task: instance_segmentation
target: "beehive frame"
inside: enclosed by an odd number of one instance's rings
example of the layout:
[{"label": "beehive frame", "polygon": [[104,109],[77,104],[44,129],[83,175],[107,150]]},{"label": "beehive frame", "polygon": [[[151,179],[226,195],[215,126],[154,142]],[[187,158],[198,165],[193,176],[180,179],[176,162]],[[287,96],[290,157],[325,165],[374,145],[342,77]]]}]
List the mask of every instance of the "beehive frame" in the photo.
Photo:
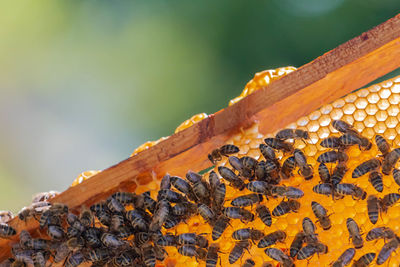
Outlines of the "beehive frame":
[{"label": "beehive frame", "polygon": [[[368,83],[400,66],[400,15],[397,16],[351,40],[262,89],[250,95],[239,102],[209,117],[187,129],[171,136],[162,142],[120,163],[105,170],[80,184],[65,191],[50,201],[67,203],[73,210],[85,205],[90,205],[109,194],[118,190],[134,191],[138,185],[144,185],[156,178],[160,178],[168,171],[178,175],[184,175],[188,166],[195,171],[199,171],[210,166],[206,156],[209,151],[227,141],[232,134],[248,127],[258,120],[258,131],[262,134],[271,133],[324,105]],[[37,228],[37,223],[32,220],[26,224],[18,220],[13,220],[10,224],[19,230],[27,228],[32,230]],[[0,240],[0,255],[3,260],[9,253],[8,240]]]}]

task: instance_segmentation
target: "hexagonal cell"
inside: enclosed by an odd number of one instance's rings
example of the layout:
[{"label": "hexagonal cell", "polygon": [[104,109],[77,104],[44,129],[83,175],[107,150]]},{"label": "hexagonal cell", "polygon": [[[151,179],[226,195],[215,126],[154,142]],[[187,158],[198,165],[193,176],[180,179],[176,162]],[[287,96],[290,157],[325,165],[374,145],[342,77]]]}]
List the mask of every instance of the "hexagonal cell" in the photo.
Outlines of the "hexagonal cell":
[{"label": "hexagonal cell", "polygon": [[320,139],[323,139],[329,136],[330,134],[329,128],[327,127],[322,127],[317,131],[319,132],[317,132]]},{"label": "hexagonal cell", "polygon": [[326,105],[320,108],[321,115],[322,114],[329,114],[333,109],[332,105],[331,104],[327,104],[329,105]]},{"label": "hexagonal cell", "polygon": [[335,108],[341,108],[345,105],[345,101],[343,99],[339,99],[335,101],[332,103],[332,106]]},{"label": "hexagonal cell", "polygon": [[387,99],[391,94],[391,90],[387,88],[383,88],[385,89],[381,89],[379,92],[379,95],[381,99]]},{"label": "hexagonal cell", "polygon": [[361,121],[355,121],[353,124],[356,129],[362,132],[363,131],[365,127],[363,122]]},{"label": "hexagonal cell", "polygon": [[389,101],[386,99],[381,99],[377,104],[379,109],[382,110],[384,110],[388,109],[388,108],[390,105]]},{"label": "hexagonal cell", "polygon": [[313,112],[308,116],[310,120],[318,120],[320,118],[321,114],[322,113],[318,110]]},{"label": "hexagonal cell", "polygon": [[383,122],[377,122],[377,123],[374,127],[374,129],[376,133],[380,133],[380,134],[384,133],[387,128],[386,127],[385,123]]},{"label": "hexagonal cell", "polygon": [[323,115],[319,118],[318,123],[322,126],[327,126],[331,123],[331,119],[329,115],[325,115],[325,114]]},{"label": "hexagonal cell", "polygon": [[385,122],[388,128],[395,128],[398,123],[398,121],[397,117],[393,117],[392,116],[388,117],[385,121]]},{"label": "hexagonal cell", "polygon": [[344,97],[345,102],[348,103],[352,103],[357,100],[357,95],[353,93],[349,94]]},{"label": "hexagonal cell", "polygon": [[370,92],[368,91],[370,90],[365,89],[361,89],[356,92],[357,96],[361,98],[366,97],[367,97]]},{"label": "hexagonal cell", "polygon": [[362,137],[363,136],[367,138],[372,139],[374,137],[375,133],[373,129],[369,127],[373,127],[375,125],[369,126],[365,125],[370,128],[365,128],[362,133]]},{"label": "hexagonal cell", "polygon": [[387,110],[389,116],[397,116],[399,114],[400,110],[398,106],[399,105],[391,105]]},{"label": "hexagonal cell", "polygon": [[363,121],[365,119],[367,115],[365,111],[363,110],[357,110],[354,114],[354,116],[353,114],[355,120],[358,121]]},{"label": "hexagonal cell", "polygon": [[335,109],[331,111],[330,116],[333,120],[337,120],[341,119],[341,118],[343,115],[343,111],[340,109]]},{"label": "hexagonal cell", "polygon": [[393,128],[389,129],[387,129],[384,134],[384,137],[388,140],[394,140],[397,135],[397,133],[395,129]]},{"label": "hexagonal cell", "polygon": [[356,106],[353,104],[346,104],[343,108],[344,115],[345,114],[353,114],[356,109]]},{"label": "hexagonal cell", "polygon": [[397,84],[394,84],[391,88],[392,93],[400,93],[400,84],[396,83]]},{"label": "hexagonal cell", "polygon": [[378,111],[379,110],[377,105],[374,104],[370,104],[365,108],[365,112],[369,115],[375,115]]},{"label": "hexagonal cell", "polygon": [[366,98],[360,98],[356,100],[355,103],[356,107],[359,109],[365,109],[368,104],[368,102]]},{"label": "hexagonal cell", "polygon": [[367,98],[367,99],[369,103],[373,103],[374,104],[378,102],[379,100],[380,99],[378,94],[376,93],[372,93],[368,95]]},{"label": "hexagonal cell", "polygon": [[363,122],[366,127],[373,127],[376,123],[377,122],[375,117],[373,116],[367,116]]},{"label": "hexagonal cell", "polygon": [[297,121],[297,125],[301,127],[303,127],[307,125],[309,121],[309,118],[307,117],[303,117],[301,118]]},{"label": "hexagonal cell", "polygon": [[307,126],[307,130],[310,132],[317,132],[320,126],[319,125],[317,121],[310,121],[310,122]]},{"label": "hexagonal cell", "polygon": [[376,115],[375,115],[377,120],[382,122],[386,120],[388,117],[388,115],[386,111],[380,110],[382,111],[378,111]]},{"label": "hexagonal cell", "polygon": [[393,85],[393,81],[389,80],[387,81],[383,81],[385,82],[380,83],[380,86],[383,88],[389,88]]}]

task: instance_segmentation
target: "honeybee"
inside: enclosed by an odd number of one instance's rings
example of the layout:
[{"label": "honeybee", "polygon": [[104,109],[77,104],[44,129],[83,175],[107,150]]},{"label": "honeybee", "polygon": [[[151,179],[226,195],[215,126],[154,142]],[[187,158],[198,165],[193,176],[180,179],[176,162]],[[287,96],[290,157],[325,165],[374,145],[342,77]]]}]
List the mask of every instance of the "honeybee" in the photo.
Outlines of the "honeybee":
[{"label": "honeybee", "polygon": [[369,172],[376,170],[380,167],[381,163],[378,159],[374,158],[372,159],[371,159],[362,163],[355,168],[352,174],[352,178],[357,178]]},{"label": "honeybee", "polygon": [[394,205],[400,198],[400,194],[396,193],[389,193],[382,198],[380,202],[380,205],[382,212],[387,212],[388,208]]},{"label": "honeybee", "polygon": [[312,201],[311,205],[313,213],[317,218],[319,223],[324,230],[327,230],[331,228],[331,222],[328,215],[327,214],[327,210],[320,204],[314,201]]},{"label": "honeybee", "polygon": [[280,177],[283,179],[289,179],[292,175],[293,177],[293,173],[292,173],[296,166],[296,161],[294,156],[290,156],[292,157],[287,158],[283,163],[282,167],[280,171]]},{"label": "honeybee", "polygon": [[389,175],[392,170],[399,159],[400,157],[400,148],[395,148],[397,149],[393,149],[392,151],[385,155],[382,164],[382,170],[383,174],[388,175]]},{"label": "honeybee", "polygon": [[358,260],[354,261],[353,266],[354,267],[365,267],[369,265],[374,259],[376,255],[376,253],[367,253],[360,257]]},{"label": "honeybee", "polygon": [[96,248],[91,250],[85,255],[86,257],[89,261],[98,262],[108,260],[111,256],[109,249],[103,248]]},{"label": "honeybee", "polygon": [[102,233],[100,239],[103,244],[107,247],[114,248],[119,248],[125,246],[127,246],[127,243],[116,236],[112,234],[108,233]]},{"label": "honeybee", "polygon": [[339,162],[333,171],[331,178],[331,182],[334,187],[340,183],[341,183],[342,180],[344,176],[347,171],[347,168],[344,163],[340,163]]},{"label": "honeybee", "polygon": [[263,233],[260,231],[255,229],[247,228],[243,228],[237,230],[232,233],[232,237],[233,239],[241,241],[241,240],[245,240],[249,239],[253,241],[259,240],[263,237]]},{"label": "honeybee", "polygon": [[101,235],[101,231],[97,228],[91,227],[87,229],[82,233],[82,236],[85,240],[87,245],[91,246],[92,247],[99,247],[101,246],[101,242],[99,236]]},{"label": "honeybee", "polygon": [[255,194],[249,194],[240,196],[232,200],[231,203],[232,206],[243,207],[251,206],[254,204],[262,202],[263,198],[264,197],[260,194]]},{"label": "honeybee", "polygon": [[339,142],[345,147],[351,146],[354,145],[359,145],[361,151],[362,149],[362,141],[361,137],[357,134],[351,133],[346,133],[339,137]]},{"label": "honeybee", "polygon": [[192,245],[196,244],[196,234],[194,233],[183,233],[185,234],[181,234],[176,237],[177,243],[180,245]]},{"label": "honeybee", "polygon": [[[166,200],[171,203],[178,203],[184,201],[185,201],[185,197],[179,193],[176,192],[169,189],[163,189],[158,191],[157,199],[158,201],[162,200]],[[121,211],[113,211],[116,212],[123,212]]]},{"label": "honeybee", "polygon": [[375,189],[376,191],[381,192],[383,191],[383,185],[382,174],[376,171],[371,171],[369,175],[369,181]]},{"label": "honeybee", "polygon": [[8,238],[12,236],[16,235],[16,232],[17,233],[15,229],[9,225],[4,223],[1,223],[0,226],[0,238]]},{"label": "honeybee", "polygon": [[244,250],[249,250],[250,244],[249,240],[244,240],[237,242],[232,250],[229,255],[229,263],[232,264],[236,262],[239,258],[241,258],[244,253]]},{"label": "honeybee", "polygon": [[280,216],[284,215],[290,212],[297,212],[300,207],[300,203],[299,202],[295,200],[290,199],[287,201],[281,201],[279,205],[275,207],[273,211],[272,210],[272,215],[277,217]]},{"label": "honeybee", "polygon": [[320,142],[320,146],[324,147],[325,148],[339,149],[341,146],[340,138],[338,137],[331,136],[324,139]]},{"label": "honeybee", "polygon": [[340,120],[333,120],[332,124],[333,128],[340,132],[345,133],[346,133],[353,130],[353,126],[344,121]]},{"label": "honeybee", "polygon": [[75,267],[81,264],[85,259],[84,260],[84,255],[79,251],[76,252],[70,255],[67,259],[65,263],[65,267]]},{"label": "honeybee", "polygon": [[240,160],[243,166],[244,170],[247,170],[247,176],[244,177],[250,178],[256,167],[258,163],[258,161],[257,160],[253,158],[248,156],[243,156],[245,157],[240,158]]},{"label": "honeybee", "polygon": [[211,244],[208,250],[206,258],[206,267],[215,267],[217,264],[219,256],[218,255],[219,249],[219,245],[218,243],[215,243]]},{"label": "honeybee", "polygon": [[386,240],[389,240],[395,237],[395,234],[392,229],[391,229],[387,227],[379,227],[371,229],[367,234],[366,237],[367,242],[368,241],[370,241],[378,239],[383,238]]},{"label": "honeybee", "polygon": [[302,246],[305,241],[306,235],[303,233],[305,232],[300,232],[296,234],[291,244],[290,249],[290,257],[294,258],[298,253]]},{"label": "honeybee", "polygon": [[388,141],[382,136],[380,135],[376,135],[375,137],[375,141],[377,146],[379,150],[382,154],[384,156],[390,152],[391,148]]},{"label": "honeybee", "polygon": [[170,180],[171,176],[168,174],[166,174],[166,176],[165,174],[161,180],[160,185],[160,189],[170,189],[171,187],[171,178]]},{"label": "honeybee", "polygon": [[368,216],[372,224],[376,224],[377,220],[378,220],[380,207],[380,203],[379,199],[375,196],[374,195],[370,195],[367,200],[367,204]]},{"label": "honeybee", "polygon": [[262,238],[261,239],[258,244],[258,248],[263,248],[268,247],[278,242],[282,242],[284,241],[286,237],[286,233],[280,230],[279,230],[277,231],[276,231],[266,235]]},{"label": "honeybee", "polygon": [[116,257],[113,260],[113,264],[116,266],[126,266],[133,265],[136,259],[137,259],[141,256],[132,250],[128,251],[126,251],[120,254]]},{"label": "honeybee", "polygon": [[322,183],[330,183],[331,181],[331,177],[330,172],[326,165],[324,163],[320,163],[318,168],[318,172]]},{"label": "honeybee", "polygon": [[228,168],[223,166],[219,166],[218,169],[218,171],[222,177],[223,178],[229,182],[231,186],[240,190],[244,189],[245,185],[245,184],[242,179],[239,178],[233,171]]},{"label": "honeybee", "polygon": [[190,194],[190,193],[192,189],[189,183],[181,178],[176,176],[171,176],[170,178],[170,182],[172,186],[173,186],[179,191],[185,194],[185,195]]},{"label": "honeybee", "polygon": [[62,242],[56,249],[54,259],[55,264],[56,263],[60,263],[58,262],[64,261],[69,254],[70,253],[70,249],[66,242]]},{"label": "honeybee", "polygon": [[392,253],[393,252],[399,247],[400,243],[400,241],[398,237],[396,235],[396,237],[392,239],[387,243],[383,246],[378,255],[376,262],[379,265],[385,263]]},{"label": "honeybee", "polygon": [[347,162],[348,158],[347,154],[341,151],[328,151],[323,153],[317,158],[317,160],[318,162],[323,163],[328,163],[343,162]]},{"label": "honeybee", "polygon": [[183,203],[178,203],[174,206],[172,208],[172,212],[174,215],[181,216],[195,214],[197,210],[197,206],[194,204],[190,202],[181,202]]},{"label": "honeybee", "polygon": [[[157,203],[156,207],[151,223],[149,227],[152,231],[156,230],[162,226],[167,219],[170,213],[170,205],[168,201],[166,200],[162,200]],[[140,224],[139,226],[145,230],[147,227],[147,222],[144,220],[140,220]],[[136,220],[134,217],[130,218],[126,217],[133,225]],[[134,211],[128,211],[129,212],[127,213],[132,212]]]},{"label": "honeybee", "polygon": [[225,201],[226,190],[226,186],[223,182],[216,187],[216,188],[213,194],[213,205],[215,209],[219,211],[223,205]]},{"label": "honeybee", "polygon": [[400,186],[400,170],[398,169],[393,169],[392,174],[393,177],[395,182],[396,182],[396,184]]},{"label": "honeybee", "polygon": [[316,226],[315,225],[310,218],[306,217],[305,217],[302,222],[302,225],[305,237],[307,242],[310,243],[314,243],[318,241],[316,232],[315,234],[316,228]]},{"label": "honeybee", "polygon": [[271,212],[270,211],[266,206],[258,204],[256,210],[256,214],[257,212],[258,216],[265,225],[269,226],[273,225],[272,224]]},{"label": "honeybee", "polygon": [[358,249],[363,247],[363,240],[361,236],[359,227],[357,223],[351,218],[347,218],[346,223],[346,224],[350,237],[355,248]]},{"label": "honeybee", "polygon": [[27,207],[25,207],[19,211],[18,215],[19,219],[26,222],[29,218],[33,217],[37,219],[37,216],[40,216],[43,212],[47,210],[51,207],[51,203],[44,201],[41,202],[33,203],[29,206]]},{"label": "honeybee", "polygon": [[244,267],[253,267],[255,266],[255,262],[251,259],[246,259],[245,263],[241,266]]},{"label": "honeybee", "polygon": [[26,249],[41,250],[45,250],[49,249],[50,245],[50,240],[40,239],[36,238],[38,239],[30,239],[24,243],[24,247],[28,248]]},{"label": "honeybee", "polygon": [[6,223],[12,219],[13,219],[14,216],[12,212],[10,211],[0,211],[0,223]]},{"label": "honeybee", "polygon": [[[130,210],[125,213],[125,218],[129,221],[133,228],[139,231],[146,231],[148,227],[148,225],[147,221],[143,215],[144,214],[140,213],[138,210]],[[165,221],[166,220],[169,213],[169,205],[168,208],[167,214],[161,213],[165,211],[161,210],[159,214],[156,215],[159,217],[153,216],[152,224],[153,223],[155,225],[159,225],[161,228],[161,226]]]},{"label": "honeybee", "polygon": [[239,174],[245,177],[250,177],[251,175],[251,170],[245,169],[245,168],[240,158],[234,156],[230,156],[228,159],[229,162],[232,167],[239,172]]},{"label": "honeybee", "polygon": [[334,189],[335,193],[338,195],[345,196],[343,195],[348,195],[352,196],[353,199],[359,199],[364,200],[366,197],[367,193],[361,188],[353,184],[347,183],[340,183],[342,184],[337,184]]},{"label": "honeybee", "polygon": [[277,196],[289,198],[287,199],[298,199],[304,196],[304,192],[301,190],[295,187],[289,186],[271,186],[270,191],[271,195],[275,197]]},{"label": "honeybee", "polygon": [[356,252],[354,248],[350,248],[346,250],[341,254],[341,255],[332,265],[332,267],[342,267],[346,266],[351,262],[354,257]]},{"label": "honeybee", "polygon": [[294,266],[293,260],[281,250],[276,248],[268,248],[264,250],[265,254],[274,260],[275,260],[279,262],[285,267],[290,267]]},{"label": "honeybee", "polygon": [[[156,263],[156,257],[154,249],[152,245],[148,244],[142,248],[142,255],[145,266],[150,266],[154,267]],[[183,255],[182,251],[180,251],[178,250],[179,253]]]},{"label": "honeybee", "polygon": [[199,204],[198,207],[198,211],[199,213],[203,218],[206,222],[213,222],[215,220],[216,216],[215,212],[206,205],[204,204]]},{"label": "honeybee", "polygon": [[328,247],[325,245],[319,242],[315,243],[308,244],[300,249],[300,250],[297,255],[297,259],[300,260],[306,259],[314,255],[315,254],[326,254],[328,251]]},{"label": "honeybee", "polygon": [[240,151],[238,147],[234,145],[230,144],[226,144],[228,145],[224,145],[219,148],[215,149],[209,154],[208,155],[208,159],[214,164],[215,164],[219,161],[222,160],[222,156],[228,156],[228,155],[237,153]]},{"label": "honeybee", "polygon": [[299,166],[299,173],[307,180],[309,180],[313,178],[313,169],[311,165],[307,163],[307,161],[306,157],[302,151],[298,149],[295,149],[294,151],[294,155],[297,166]]},{"label": "honeybee", "polygon": [[[267,167],[268,169],[267,163],[264,161],[259,161],[257,165],[254,172],[256,179],[260,181],[263,181],[269,178],[269,173],[267,171]],[[274,163],[273,165],[275,169],[277,167]]]},{"label": "honeybee", "polygon": [[218,217],[218,218],[213,226],[212,233],[212,238],[214,241],[220,238],[220,237],[223,233],[229,224],[230,219],[222,215]]},{"label": "honeybee", "polygon": [[294,149],[292,144],[288,143],[276,138],[268,138],[264,139],[264,141],[267,145],[274,149],[278,150],[282,150],[285,153],[293,153],[293,151]]},{"label": "honeybee", "polygon": [[312,190],[316,193],[328,196],[332,195],[333,189],[332,185],[329,183],[322,183],[314,186]]},{"label": "honeybee", "polygon": [[209,181],[211,192],[211,194],[215,194],[214,193],[217,187],[221,184],[220,179],[217,174],[213,171],[212,170],[209,174]]},{"label": "honeybee", "polygon": [[[16,261],[13,263],[20,264],[22,265],[16,265],[19,266],[33,266],[33,258],[32,260],[33,251],[31,250],[12,250],[12,253]],[[15,264],[11,265],[14,266],[14,265]]]},{"label": "honeybee", "polygon": [[177,243],[176,236],[171,234],[167,234],[162,236],[156,241],[156,244],[159,246],[177,246]]},{"label": "honeybee", "polygon": [[275,163],[278,167],[280,166],[274,150],[273,148],[264,144],[260,144],[259,147],[261,153],[267,161],[269,160]]},{"label": "honeybee", "polygon": [[309,139],[309,135],[308,131],[303,130],[299,129],[285,129],[278,131],[278,132],[275,137],[278,139],[282,140],[293,139],[303,139],[305,140]]},{"label": "honeybee", "polygon": [[201,248],[207,248],[209,243],[208,244],[208,239],[201,235],[196,235],[195,242],[196,240],[195,245]]},{"label": "honeybee", "polygon": [[65,235],[64,231],[62,227],[57,225],[49,225],[47,229],[47,233],[52,239],[57,240],[62,240]]},{"label": "honeybee", "polygon": [[247,184],[246,183],[246,188],[250,191],[261,194],[267,194],[268,191],[270,187],[269,183],[268,183],[264,181],[252,181]]},{"label": "honeybee", "polygon": [[184,245],[180,247],[179,246],[178,251],[181,255],[191,257],[196,257],[196,259],[199,255],[195,246],[193,245]]}]

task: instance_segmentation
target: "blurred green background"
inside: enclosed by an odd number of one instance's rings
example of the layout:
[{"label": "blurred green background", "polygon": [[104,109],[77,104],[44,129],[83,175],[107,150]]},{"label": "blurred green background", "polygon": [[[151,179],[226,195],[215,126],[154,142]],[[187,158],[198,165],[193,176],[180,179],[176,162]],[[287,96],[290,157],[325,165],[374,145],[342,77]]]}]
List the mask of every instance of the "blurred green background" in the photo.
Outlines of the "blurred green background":
[{"label": "blurred green background", "polygon": [[290,65],[298,67],[340,44],[397,14],[400,9],[399,0],[288,0],[246,1],[240,0],[204,1],[85,1],[24,0],[20,1],[0,1],[0,91],[0,208],[15,211],[28,204],[35,192],[66,189],[81,171],[103,169],[128,157],[134,148],[146,141],[169,135],[183,121],[196,113],[205,112],[209,114],[227,106],[229,99],[237,96],[254,73],[266,69]]}]

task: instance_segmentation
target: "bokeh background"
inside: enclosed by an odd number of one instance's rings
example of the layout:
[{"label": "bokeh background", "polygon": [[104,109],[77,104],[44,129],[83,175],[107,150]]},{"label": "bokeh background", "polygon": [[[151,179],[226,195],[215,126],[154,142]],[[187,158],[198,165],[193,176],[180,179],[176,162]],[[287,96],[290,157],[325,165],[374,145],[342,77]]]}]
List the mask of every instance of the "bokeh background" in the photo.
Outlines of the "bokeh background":
[{"label": "bokeh background", "polygon": [[100,170],[127,158],[134,149],[143,142],[172,134],[176,126],[189,117],[200,112],[213,113],[227,106],[229,99],[239,95],[244,86],[257,71],[289,65],[298,67],[327,51],[397,14],[400,10],[400,2],[396,0],[280,0],[258,1],[229,0],[213,1],[139,1],[95,0],[79,1],[30,0],[14,1],[0,1],[0,209],[18,210],[29,203],[34,192],[66,189],[78,174],[86,170]]}]

